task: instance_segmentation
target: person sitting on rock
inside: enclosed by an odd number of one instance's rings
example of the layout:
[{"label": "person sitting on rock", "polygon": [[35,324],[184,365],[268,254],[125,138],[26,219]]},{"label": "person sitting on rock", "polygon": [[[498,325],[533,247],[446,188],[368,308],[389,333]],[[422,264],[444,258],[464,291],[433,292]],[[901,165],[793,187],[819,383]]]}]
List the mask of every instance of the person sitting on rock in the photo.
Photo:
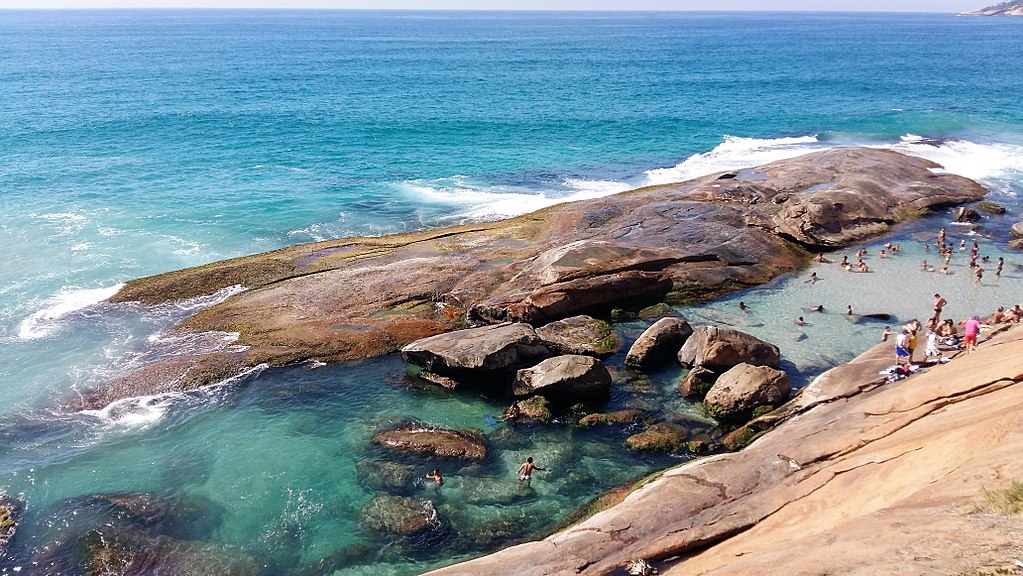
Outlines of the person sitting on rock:
[{"label": "person sitting on rock", "polygon": [[521,410],[518,401],[513,401],[513,403],[507,408],[502,417],[501,420],[505,421],[517,419],[521,415]]}]

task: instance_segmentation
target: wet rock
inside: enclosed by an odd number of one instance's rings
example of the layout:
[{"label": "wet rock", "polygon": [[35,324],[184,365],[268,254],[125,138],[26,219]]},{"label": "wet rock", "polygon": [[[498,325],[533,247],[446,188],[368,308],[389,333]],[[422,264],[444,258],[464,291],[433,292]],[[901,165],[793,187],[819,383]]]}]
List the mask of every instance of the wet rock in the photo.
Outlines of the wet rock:
[{"label": "wet rock", "polygon": [[389,495],[378,495],[365,504],[359,511],[359,517],[364,524],[373,530],[407,537],[420,536],[424,533],[438,530],[442,528],[442,523],[431,502],[408,497]]},{"label": "wet rock", "polygon": [[1005,207],[995,202],[987,200],[983,200],[974,205],[975,209],[992,214],[1000,215],[1006,213]]},{"label": "wet rock", "polygon": [[958,222],[979,222],[981,218],[980,214],[972,208],[968,207],[958,207],[955,212],[955,220]]},{"label": "wet rock", "polygon": [[550,403],[548,399],[541,395],[536,395],[519,401],[520,411],[520,418],[524,418],[540,422],[550,422],[553,418],[553,414],[550,408]]},{"label": "wet rock", "polygon": [[434,457],[447,457],[474,461],[481,460],[486,457],[487,449],[483,432],[477,429],[449,429],[413,422],[405,422],[398,428],[377,433],[372,437],[375,443],[389,449]]},{"label": "wet rock", "polygon": [[635,312],[619,308],[614,308],[610,314],[611,321],[614,323],[621,323],[630,321],[636,319],[639,315]]},{"label": "wet rock", "polygon": [[588,414],[579,420],[578,425],[582,427],[588,427],[627,424],[639,420],[643,415],[640,410],[632,409],[627,409],[609,413],[600,413]]},{"label": "wet rock", "polygon": [[636,450],[659,452],[675,452],[685,447],[687,436],[687,432],[683,427],[668,423],[659,423],[651,426],[643,432],[631,436],[626,439],[627,446]]},{"label": "wet rock", "polygon": [[704,398],[713,385],[718,376],[716,372],[710,370],[702,366],[694,366],[680,382],[679,387],[680,392],[684,397],[692,399],[700,399]]},{"label": "wet rock", "polygon": [[1023,238],[1017,238],[1009,241],[1008,246],[1010,249],[1019,250],[1023,250]]},{"label": "wet rock", "polygon": [[542,395],[552,402],[566,404],[595,399],[607,394],[611,384],[611,376],[602,363],[593,357],[577,355],[566,355],[545,360],[533,367],[518,371],[513,386],[514,393],[518,396]]},{"label": "wet rock", "polygon": [[608,323],[585,315],[580,315],[553,322],[536,329],[536,334],[551,350],[563,355],[588,355],[600,358],[611,355],[621,347],[621,342]]},{"label": "wet rock", "polygon": [[431,373],[441,375],[458,382],[491,376],[495,373],[506,372],[532,365],[537,361],[551,356],[551,352],[528,323],[494,325],[456,331],[421,339],[402,347],[401,353],[406,362],[419,366]]},{"label": "wet rock", "polygon": [[6,549],[10,541],[13,537],[17,528],[17,516],[18,508],[14,500],[8,497],[4,494],[0,492],[0,558],[6,557]]},{"label": "wet rock", "polygon": [[1013,224],[1010,230],[1010,235],[1014,238],[1023,238],[1023,222],[1019,222],[1014,224]]},{"label": "wet rock", "polygon": [[776,369],[780,362],[780,353],[777,347],[751,335],[730,328],[705,325],[697,328],[687,340],[678,354],[679,361],[686,366],[701,366],[719,372],[723,372],[741,363],[769,366]]},{"label": "wet rock", "polygon": [[[165,536],[156,537],[141,531],[121,531],[105,526],[89,532],[75,541],[75,546],[80,565],[73,573],[84,572],[91,576],[126,576],[158,574],[165,576],[203,576],[214,574],[229,576],[254,576],[261,573],[261,563],[254,558],[218,547],[197,542],[176,540]],[[56,562],[43,560],[35,566],[45,569],[60,566]]]},{"label": "wet rock", "polygon": [[647,368],[664,359],[677,354],[686,340],[693,333],[693,329],[685,318],[679,317],[666,317],[659,320],[642,333],[629,350],[625,360],[626,365],[638,368]]},{"label": "wet rock", "polygon": [[662,302],[654,305],[643,308],[638,313],[639,318],[650,319],[660,318],[677,315],[676,310],[666,303]]},{"label": "wet rock", "polygon": [[396,463],[376,460],[363,459],[356,462],[359,484],[372,490],[401,491],[411,488],[414,484],[419,475],[412,467]]},{"label": "wet rock", "polygon": [[704,403],[711,415],[720,420],[731,423],[748,420],[759,406],[778,406],[787,399],[791,391],[791,384],[787,375],[782,371],[766,366],[755,366],[748,364],[739,364],[721,375],[707,394]]}]

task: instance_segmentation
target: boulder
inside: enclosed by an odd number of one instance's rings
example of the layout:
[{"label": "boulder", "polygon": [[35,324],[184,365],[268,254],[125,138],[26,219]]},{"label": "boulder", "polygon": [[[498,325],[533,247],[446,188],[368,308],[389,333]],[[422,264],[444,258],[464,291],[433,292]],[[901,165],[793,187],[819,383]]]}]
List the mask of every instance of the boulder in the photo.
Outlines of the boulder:
[{"label": "boulder", "polygon": [[975,204],[973,208],[992,214],[1002,215],[1006,213],[1006,208],[1002,205],[986,199]]},{"label": "boulder", "polygon": [[676,315],[675,309],[666,303],[662,302],[641,309],[638,313],[638,317],[645,319],[653,319]]},{"label": "boulder", "polygon": [[697,328],[692,335],[688,338],[678,354],[679,361],[686,366],[701,366],[717,372],[723,372],[741,363],[778,368],[780,360],[780,353],[777,347],[751,335],[730,328],[705,325]]},{"label": "boulder", "polygon": [[701,399],[705,397],[717,378],[718,374],[702,366],[694,366],[680,382],[679,387],[680,392],[684,397],[692,399]]},{"label": "boulder", "polygon": [[446,333],[418,340],[403,347],[400,352],[405,361],[423,368],[430,373],[446,377],[458,382],[492,375],[493,373],[510,371],[532,365],[539,360],[549,357],[552,354],[530,325],[521,323],[478,327]]},{"label": "boulder", "polygon": [[580,419],[578,423],[579,427],[585,427],[615,425],[632,423],[640,419],[643,414],[640,410],[632,409],[627,409],[609,413],[599,413],[589,414]]},{"label": "boulder", "polygon": [[414,422],[405,422],[398,428],[377,433],[373,437],[373,442],[383,447],[399,451],[425,455],[432,457],[447,457],[473,461],[481,460],[486,457],[487,449],[483,432],[477,429],[447,429]]},{"label": "boulder", "polygon": [[579,315],[550,323],[536,329],[536,334],[551,350],[564,355],[588,355],[598,357],[606,357],[617,351],[621,345],[620,341],[607,322],[584,315]]},{"label": "boulder", "polygon": [[980,214],[972,208],[968,207],[958,207],[955,212],[955,220],[958,222],[977,222],[981,220]]},{"label": "boulder", "polygon": [[757,408],[763,406],[777,406],[787,399],[791,390],[791,383],[785,372],[766,366],[756,366],[743,363],[732,368],[721,375],[708,392],[704,400],[704,404],[711,415],[722,421],[733,423],[741,419],[748,419]]},{"label": "boulder", "polygon": [[431,502],[408,497],[389,495],[378,495],[365,504],[360,510],[359,514],[360,518],[365,525],[373,530],[408,537],[420,535],[425,532],[433,531],[442,527],[439,517]]},{"label": "boulder", "polygon": [[687,438],[687,431],[682,427],[675,424],[659,423],[651,426],[643,432],[631,436],[626,439],[627,446],[636,450],[664,452],[675,452],[685,447]]},{"label": "boulder", "polygon": [[[191,541],[179,541],[164,536],[156,538],[138,531],[120,532],[104,526],[85,535],[76,542],[75,552],[89,568],[87,575],[132,575],[155,574],[170,576],[199,576],[213,574],[225,576],[256,576],[262,572],[260,562],[252,557],[212,545]],[[70,573],[81,573],[76,570]]]},{"label": "boulder", "polygon": [[1013,224],[1010,230],[1010,235],[1014,238],[1023,238],[1023,222],[1019,222],[1014,224]]},{"label": "boulder", "polygon": [[625,360],[626,365],[638,368],[646,368],[665,358],[675,355],[693,332],[693,329],[685,318],[679,317],[666,317],[659,320],[642,333],[629,350]]},{"label": "boulder", "polygon": [[564,404],[572,404],[606,395],[611,385],[611,375],[600,361],[590,356],[574,355],[565,355],[545,360],[531,368],[519,370],[513,384],[513,391],[518,396],[542,395],[552,402]]},{"label": "boulder", "polygon": [[1008,242],[1008,248],[1015,250],[1023,250],[1023,238],[1016,238]]}]

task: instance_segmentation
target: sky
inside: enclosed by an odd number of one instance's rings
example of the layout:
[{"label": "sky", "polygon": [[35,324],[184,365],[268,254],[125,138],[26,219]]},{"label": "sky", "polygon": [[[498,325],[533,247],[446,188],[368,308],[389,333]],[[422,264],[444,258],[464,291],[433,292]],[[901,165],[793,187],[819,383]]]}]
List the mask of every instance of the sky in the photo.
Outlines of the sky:
[{"label": "sky", "polygon": [[137,8],[269,8],[368,9],[519,10],[708,10],[771,11],[821,11],[942,12],[952,13],[984,7],[999,1],[943,0],[434,0],[426,2],[411,0],[0,0],[0,9]]}]

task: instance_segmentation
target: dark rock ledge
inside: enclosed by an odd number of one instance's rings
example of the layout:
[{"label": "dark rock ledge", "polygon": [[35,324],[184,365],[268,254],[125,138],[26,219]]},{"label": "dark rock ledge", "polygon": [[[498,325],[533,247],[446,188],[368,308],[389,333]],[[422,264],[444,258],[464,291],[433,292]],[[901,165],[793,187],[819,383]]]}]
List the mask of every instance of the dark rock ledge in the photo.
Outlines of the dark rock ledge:
[{"label": "dark rock ledge", "polygon": [[308,360],[338,362],[390,353],[417,339],[478,324],[511,321],[538,325],[584,313],[602,314],[613,308],[698,300],[761,283],[805,265],[809,251],[829,250],[887,232],[895,223],[940,207],[980,200],[985,188],[967,178],[932,172],[937,163],[880,149],[845,148],[819,152],[734,174],[717,174],[683,183],[648,187],[600,199],[563,204],[508,220],[381,237],[346,239],[302,245],[131,281],[110,301],[152,304],[202,295],[239,283],[249,289],[187,319],[176,329],[189,332],[218,331],[239,333],[238,347],[205,355],[185,355],[128,375],[71,404],[71,408],[94,408],[144,389],[147,394],[195,388],[223,379],[225,372],[262,364],[283,365]]}]

